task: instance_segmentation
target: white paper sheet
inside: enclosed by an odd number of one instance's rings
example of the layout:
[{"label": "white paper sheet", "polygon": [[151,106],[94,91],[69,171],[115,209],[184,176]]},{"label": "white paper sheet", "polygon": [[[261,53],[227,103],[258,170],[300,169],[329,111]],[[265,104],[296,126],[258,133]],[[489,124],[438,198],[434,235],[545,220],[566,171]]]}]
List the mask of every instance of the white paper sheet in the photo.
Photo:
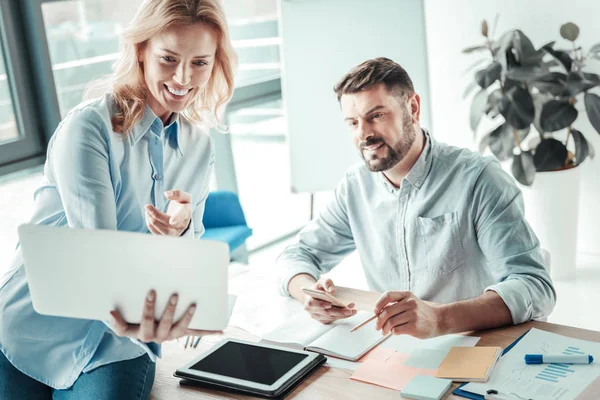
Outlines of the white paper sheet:
[{"label": "white paper sheet", "polygon": [[568,365],[564,367],[554,367],[548,364],[532,365],[524,364],[524,354],[561,354],[569,348],[575,348],[584,353],[596,356],[600,359],[600,343],[586,341],[567,337],[533,328],[504,356],[499,360],[491,375],[490,380],[486,383],[471,383],[461,388],[470,392],[483,395],[488,389],[493,389],[503,392],[515,393],[524,398],[551,400],[567,400],[574,399],[592,382],[600,375],[600,363]]},{"label": "white paper sheet", "polygon": [[429,339],[420,339],[407,335],[403,335],[393,336],[385,342],[384,347],[393,348],[400,353],[409,354],[416,349],[429,349],[442,351],[446,353],[454,346],[465,347],[473,347],[479,342],[480,337],[467,336],[456,334],[451,334]]},{"label": "white paper sheet", "polygon": [[313,350],[350,359],[357,360],[369,350],[385,339],[381,332],[375,329],[376,320],[374,320],[354,332],[350,332],[353,328],[373,315],[372,312],[359,311],[357,314],[347,319],[339,320],[332,324],[333,328],[320,336],[307,345],[307,350]]}]

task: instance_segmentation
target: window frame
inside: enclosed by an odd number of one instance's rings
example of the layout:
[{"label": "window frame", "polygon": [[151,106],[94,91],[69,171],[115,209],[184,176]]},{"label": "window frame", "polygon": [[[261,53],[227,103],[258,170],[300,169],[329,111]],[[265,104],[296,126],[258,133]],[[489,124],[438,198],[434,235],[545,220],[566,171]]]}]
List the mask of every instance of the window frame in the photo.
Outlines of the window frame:
[{"label": "window frame", "polygon": [[51,79],[52,73],[46,44],[44,27],[39,25],[41,18],[41,0],[27,0],[20,2],[11,2],[10,7],[5,3],[0,3],[0,39],[16,124],[20,136],[16,140],[0,144],[0,175],[6,174],[43,163],[48,141],[60,118],[54,113],[53,106],[57,106],[57,102],[48,101],[54,93],[53,78],[51,81],[45,80],[49,70]]}]

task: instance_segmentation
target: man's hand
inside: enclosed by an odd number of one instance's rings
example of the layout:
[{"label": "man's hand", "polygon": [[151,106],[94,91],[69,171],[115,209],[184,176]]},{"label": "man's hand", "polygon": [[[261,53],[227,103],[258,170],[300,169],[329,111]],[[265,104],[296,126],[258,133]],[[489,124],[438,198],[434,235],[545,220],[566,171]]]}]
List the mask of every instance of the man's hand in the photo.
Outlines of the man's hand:
[{"label": "man's hand", "polygon": [[[348,307],[343,308],[334,306],[329,302],[313,298],[306,294],[305,293],[304,308],[311,316],[313,318],[324,324],[328,324],[336,320],[346,318],[356,314],[357,310],[353,309],[354,304],[349,304]],[[311,286],[310,287],[311,289],[325,291],[332,294],[335,294],[335,287],[331,279],[327,278],[322,278]]]},{"label": "man's hand", "polygon": [[191,194],[178,190],[166,191],[165,195],[170,201],[166,214],[162,212],[152,205],[146,205],[146,223],[150,231],[156,235],[161,235],[180,236],[189,225],[192,217]]},{"label": "man's hand", "polygon": [[110,312],[112,318],[111,325],[113,330],[117,335],[134,338],[147,343],[152,342],[159,343],[188,335],[196,335],[213,334],[219,332],[213,332],[193,330],[188,328],[190,322],[195,312],[196,308],[194,304],[190,305],[181,319],[175,323],[174,316],[178,300],[178,296],[175,294],[171,296],[160,321],[155,321],[155,308],[156,294],[153,290],[148,293],[145,303],[140,324],[127,324],[118,310],[114,310]]},{"label": "man's hand", "polygon": [[377,330],[382,330],[382,334],[386,335],[391,332],[395,335],[406,334],[423,339],[442,335],[441,329],[439,308],[436,304],[423,301],[409,291],[388,291],[382,295],[376,304],[374,312],[378,315],[376,326]]}]

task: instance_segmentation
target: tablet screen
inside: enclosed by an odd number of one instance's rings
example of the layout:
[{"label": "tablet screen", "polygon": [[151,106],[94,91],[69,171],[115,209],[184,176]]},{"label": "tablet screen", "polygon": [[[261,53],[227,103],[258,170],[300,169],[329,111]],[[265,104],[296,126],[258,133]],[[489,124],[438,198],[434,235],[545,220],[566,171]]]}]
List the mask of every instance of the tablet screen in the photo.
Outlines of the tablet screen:
[{"label": "tablet screen", "polygon": [[290,370],[308,356],[306,355],[297,353],[234,342],[228,342],[215,351],[189,368],[191,369],[259,383],[267,385],[272,385]]}]

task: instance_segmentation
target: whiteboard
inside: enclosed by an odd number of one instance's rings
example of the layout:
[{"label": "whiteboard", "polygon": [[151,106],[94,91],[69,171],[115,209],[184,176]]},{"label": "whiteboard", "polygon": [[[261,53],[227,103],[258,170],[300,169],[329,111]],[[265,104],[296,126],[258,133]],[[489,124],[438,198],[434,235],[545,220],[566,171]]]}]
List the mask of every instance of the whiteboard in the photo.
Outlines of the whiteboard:
[{"label": "whiteboard", "polygon": [[333,87],[338,80],[354,66],[368,59],[384,56],[391,59],[403,66],[411,76],[415,89],[421,96],[421,120],[424,127],[430,126],[428,69],[423,0],[279,0],[282,67],[282,94],[287,116],[288,139],[290,155],[291,184],[293,192],[331,191],[343,177],[346,169],[362,160],[353,145],[349,131],[344,121]]}]

